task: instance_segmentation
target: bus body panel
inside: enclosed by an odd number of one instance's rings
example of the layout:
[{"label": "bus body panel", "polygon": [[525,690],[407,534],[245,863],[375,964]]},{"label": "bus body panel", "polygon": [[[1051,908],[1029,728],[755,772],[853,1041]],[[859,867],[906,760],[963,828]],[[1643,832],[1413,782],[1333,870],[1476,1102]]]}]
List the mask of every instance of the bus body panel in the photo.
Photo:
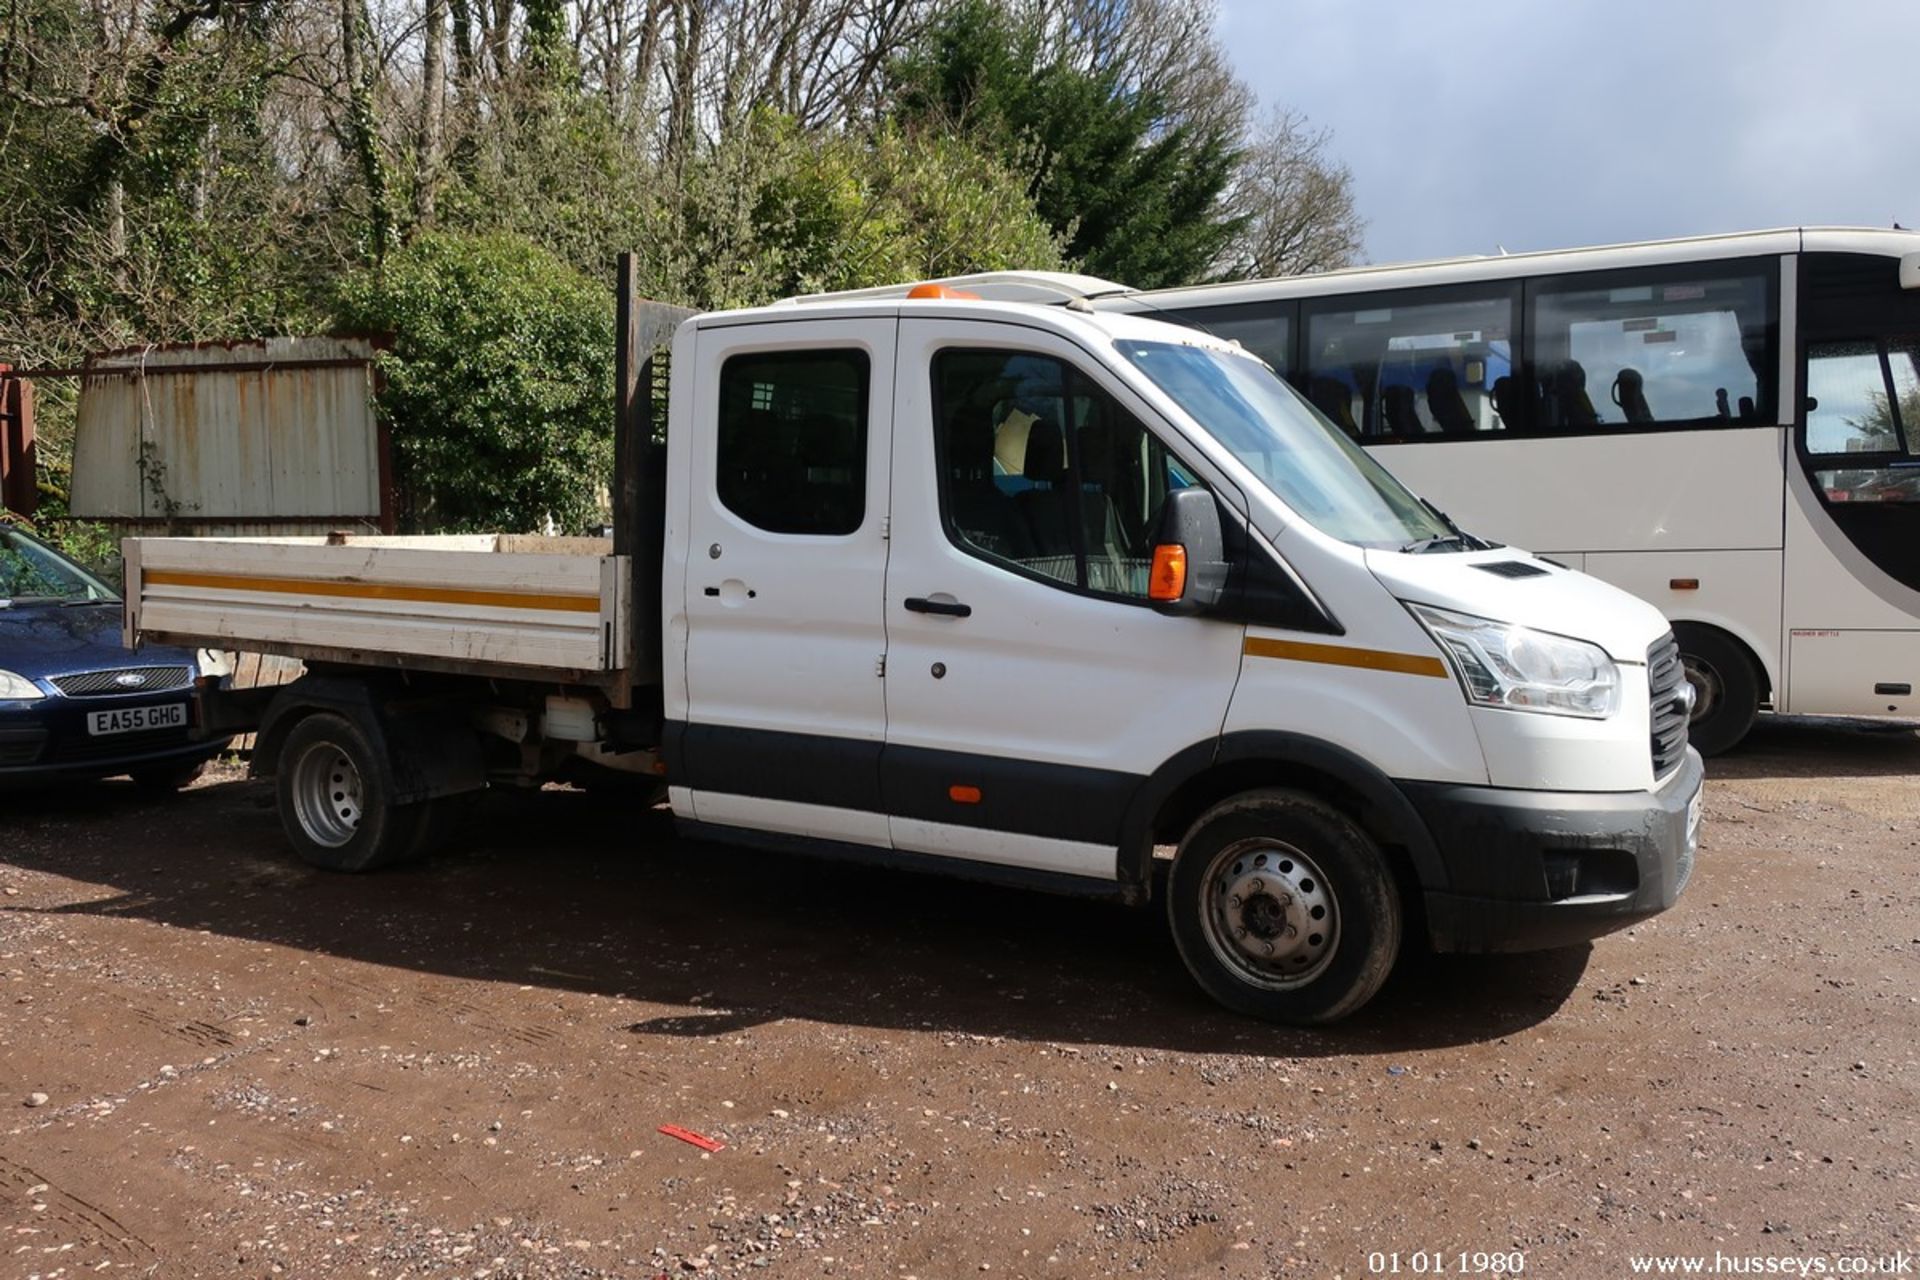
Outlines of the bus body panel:
[{"label": "bus body panel", "polygon": [[1673,623],[1697,623],[1721,629],[1741,641],[1761,663],[1768,688],[1779,691],[1783,686],[1781,588],[1782,555],[1775,550],[1601,552],[1583,557],[1586,572],[1657,606]]},{"label": "bus body panel", "polygon": [[1642,435],[1488,438],[1382,446],[1375,455],[1405,484],[1482,535],[1538,551],[1778,550],[1782,544],[1782,459],[1785,431],[1775,425]]},{"label": "bus body panel", "polygon": [[[1783,698],[1775,697],[1780,710],[1806,714],[1920,715],[1920,702],[1910,691],[1920,683],[1920,593],[1896,581],[1867,559],[1824,514],[1805,474],[1796,471],[1789,483],[1783,624],[1787,656]],[[1875,692],[1880,686],[1910,686],[1906,694]]]},{"label": "bus body panel", "polygon": [[1920,702],[1912,694],[1920,682],[1920,635],[1911,630],[1887,631],[1809,629],[1791,632],[1789,640],[1790,695],[1797,704],[1818,707],[1823,714],[1852,715],[1910,715],[1920,711]]}]

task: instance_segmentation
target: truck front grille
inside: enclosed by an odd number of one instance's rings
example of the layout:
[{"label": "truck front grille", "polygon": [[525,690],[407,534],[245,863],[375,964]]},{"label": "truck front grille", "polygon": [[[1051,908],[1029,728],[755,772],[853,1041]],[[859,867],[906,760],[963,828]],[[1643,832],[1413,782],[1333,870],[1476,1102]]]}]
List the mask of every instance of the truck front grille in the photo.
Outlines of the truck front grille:
[{"label": "truck front grille", "polygon": [[1679,766],[1685,756],[1689,716],[1688,705],[1682,690],[1686,683],[1679,647],[1673,635],[1669,633],[1649,649],[1647,661],[1650,696],[1651,755],[1654,778],[1663,778]]}]

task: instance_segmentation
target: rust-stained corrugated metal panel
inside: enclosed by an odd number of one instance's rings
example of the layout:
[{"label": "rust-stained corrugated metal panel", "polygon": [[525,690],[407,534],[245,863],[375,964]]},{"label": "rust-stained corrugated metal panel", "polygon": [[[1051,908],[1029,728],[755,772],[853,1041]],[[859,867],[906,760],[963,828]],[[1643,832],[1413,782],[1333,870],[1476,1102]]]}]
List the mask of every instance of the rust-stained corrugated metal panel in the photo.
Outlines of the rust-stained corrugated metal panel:
[{"label": "rust-stained corrugated metal panel", "polygon": [[313,531],[313,522],[379,522],[382,511],[381,446],[372,400],[372,345],[363,339],[277,338],[217,344],[142,348],[90,357],[81,387],[75,437],[71,510],[77,516],[118,520],[172,520],[179,526],[226,530],[233,521],[278,521],[275,531]]}]

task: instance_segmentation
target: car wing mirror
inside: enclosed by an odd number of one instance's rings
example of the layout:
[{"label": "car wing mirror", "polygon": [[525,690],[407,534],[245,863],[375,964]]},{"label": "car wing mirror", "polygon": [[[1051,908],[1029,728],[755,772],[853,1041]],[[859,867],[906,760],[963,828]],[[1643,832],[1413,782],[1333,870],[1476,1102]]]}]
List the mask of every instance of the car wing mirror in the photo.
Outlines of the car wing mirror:
[{"label": "car wing mirror", "polygon": [[1221,521],[1216,501],[1208,491],[1197,487],[1171,490],[1162,508],[1149,578],[1149,596],[1160,613],[1178,616],[1195,615],[1217,606],[1225,592],[1229,568],[1224,552]]}]

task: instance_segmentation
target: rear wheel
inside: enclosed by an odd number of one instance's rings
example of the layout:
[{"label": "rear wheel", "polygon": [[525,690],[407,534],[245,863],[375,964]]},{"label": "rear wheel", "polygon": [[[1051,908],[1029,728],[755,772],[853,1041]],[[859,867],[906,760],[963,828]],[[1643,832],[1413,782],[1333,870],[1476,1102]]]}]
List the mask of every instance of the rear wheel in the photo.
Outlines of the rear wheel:
[{"label": "rear wheel", "polygon": [[1389,974],[1402,940],[1401,910],[1391,873],[1377,844],[1348,816],[1301,792],[1265,789],[1226,800],[1202,816],[1181,844],[1169,881],[1167,898],[1173,938],[1189,970],[1206,992],[1231,1009],[1264,1019],[1301,1024],[1329,1023],[1351,1014],[1371,999]]},{"label": "rear wheel", "polygon": [[1753,724],[1759,708],[1760,680],[1755,664],[1742,645],[1724,633],[1712,628],[1682,624],[1674,627],[1686,677],[1696,696],[1688,727],[1689,742],[1706,757],[1726,752],[1743,739]]},{"label": "rear wheel", "polygon": [[430,814],[430,804],[395,805],[390,770],[361,729],[343,716],[317,712],[300,721],[286,734],[277,771],[277,800],[283,828],[299,857],[313,866],[346,873],[369,870],[412,856]]}]

